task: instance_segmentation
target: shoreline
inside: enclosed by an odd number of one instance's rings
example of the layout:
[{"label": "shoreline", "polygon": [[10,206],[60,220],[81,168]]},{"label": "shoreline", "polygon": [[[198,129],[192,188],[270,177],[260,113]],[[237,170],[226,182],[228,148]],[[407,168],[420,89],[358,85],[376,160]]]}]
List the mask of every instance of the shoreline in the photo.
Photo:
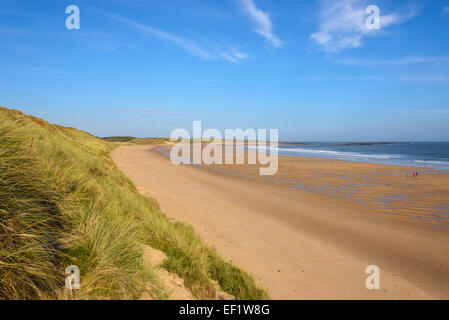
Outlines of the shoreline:
[{"label": "shoreline", "polygon": [[[286,188],[285,180],[273,181],[260,181],[251,175],[255,168],[250,166],[226,167],[226,173],[242,173],[232,177],[210,168],[205,169],[192,166],[175,166],[164,156],[153,151],[155,147],[141,146],[137,147],[118,147],[112,155],[119,168],[130,178],[142,193],[156,198],[164,211],[171,218],[191,224],[206,243],[213,246],[224,256],[256,275],[261,284],[267,287],[274,299],[409,299],[448,298],[449,245],[447,230],[430,228],[432,221],[419,222],[410,220],[401,215],[380,215],[367,204],[363,206],[345,199],[338,200],[320,192],[303,192]],[[385,165],[362,163],[358,164],[340,160],[291,157],[299,159],[290,163],[288,158],[280,158],[279,175],[287,169],[295,168],[303,172],[306,167],[310,174],[301,176],[303,180],[316,183],[338,181],[338,175],[332,178],[332,172],[340,173],[346,168],[355,173],[352,179],[364,170],[377,169],[399,170]],[[366,276],[364,268],[372,264],[379,265],[382,275],[381,286],[383,290],[367,290],[364,285]],[[316,176],[315,171],[323,164],[333,166],[331,171],[322,173],[322,177]],[[375,186],[386,192],[398,185],[386,186]],[[405,179],[402,175],[392,175],[392,180]],[[413,191],[423,187],[418,184],[408,188]]]},{"label": "shoreline", "polygon": [[[332,195],[334,199],[343,200],[352,200],[353,196],[359,194],[363,196],[354,202],[366,202],[364,209],[379,212],[383,215],[400,215],[405,210],[409,215],[418,209],[427,210],[430,215],[411,216],[415,220],[432,220],[439,223],[431,228],[443,228],[449,230],[449,199],[444,192],[445,190],[449,195],[449,171],[436,169],[420,170],[416,167],[394,165],[333,159],[282,155],[278,157],[280,166],[277,173],[273,176],[260,176],[257,172],[259,165],[186,165],[203,169],[217,175],[233,177],[241,180],[280,186],[285,189],[302,191],[309,194]],[[428,208],[428,204],[418,204],[411,210],[405,209],[402,202],[409,202],[415,198],[431,195],[433,190],[438,191],[440,185],[444,186],[443,194],[439,195],[437,199],[430,199],[436,203],[442,203],[441,207],[436,206]],[[300,177],[298,168],[293,168],[293,174],[289,176],[282,165],[287,163],[302,163],[301,171],[309,170],[309,167],[316,167],[318,174],[308,177],[303,180],[295,181]],[[154,146],[152,151],[168,159],[170,155],[166,152],[171,146]],[[418,186],[420,190],[410,193],[410,182],[413,187],[422,182],[431,184]],[[367,192],[359,189],[376,186],[381,188]],[[322,174],[328,175],[332,179],[315,179]],[[350,177],[352,168],[359,169],[355,174],[356,178]],[[327,165],[332,173],[320,173]],[[396,206],[392,208],[386,208],[390,202],[395,202]],[[412,172],[419,172],[419,177],[413,177]],[[338,176],[337,172],[346,172],[347,176],[342,175]],[[428,189],[420,195],[419,191]],[[369,182],[374,179],[379,181]],[[377,175],[381,179],[376,179]]]},{"label": "shoreline", "polygon": [[[354,163],[361,163],[377,165],[396,167],[409,168],[410,170],[421,171],[425,173],[425,171],[437,171],[441,173],[449,173],[449,168],[440,168],[436,166],[427,165],[423,164],[420,165],[419,163],[426,162],[430,161],[422,161],[417,159],[411,160],[409,164],[402,163],[395,163],[393,162],[389,163],[385,163],[367,160],[365,161],[358,159],[340,158],[324,157],[320,157],[313,155],[308,156],[303,154],[299,155],[286,154],[282,154],[278,153],[278,157],[291,158],[303,158],[308,159],[323,160],[342,161]],[[174,145],[174,144],[165,143],[167,144],[157,146],[158,149],[167,149]],[[279,146],[289,146],[288,144],[284,145],[279,143]],[[203,142],[203,147],[209,143]],[[292,146],[296,146],[299,144],[292,144]],[[249,149],[244,149],[246,153]],[[356,145],[365,145],[363,144],[353,144]],[[257,149],[251,149],[255,152]],[[168,156],[168,154],[165,155]]]}]

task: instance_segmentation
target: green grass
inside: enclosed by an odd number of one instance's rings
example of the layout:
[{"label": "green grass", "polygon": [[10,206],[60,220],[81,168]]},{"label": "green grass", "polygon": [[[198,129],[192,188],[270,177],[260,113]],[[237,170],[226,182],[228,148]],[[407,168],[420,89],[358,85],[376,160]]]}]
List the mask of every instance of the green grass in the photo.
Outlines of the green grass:
[{"label": "green grass", "polygon": [[111,142],[115,142],[120,143],[118,142],[129,144],[137,144],[139,145],[146,144],[150,145],[163,144],[170,141],[170,139],[168,138],[139,138],[128,136],[115,136],[111,137],[105,137],[100,139]]},{"label": "green grass", "polygon": [[99,138],[106,141],[113,142],[129,142],[137,138],[130,136],[113,136],[109,137],[105,137]]},{"label": "green grass", "polygon": [[[204,244],[189,225],[171,222],[160,209],[156,201],[139,194],[131,181],[118,170],[109,155],[116,146],[125,143],[144,143],[145,139],[111,142],[72,128],[66,128],[50,124],[38,118],[27,116],[18,111],[0,108],[0,299],[137,299],[145,293],[156,299],[167,298],[167,292],[160,283],[154,270],[143,264],[142,245],[149,245],[166,253],[165,268],[183,278],[186,285],[197,298],[206,299],[215,297],[216,289],[212,280],[218,281],[222,290],[240,299],[268,299],[268,294],[257,286],[250,275],[220,258],[214,250]],[[64,288],[64,268],[72,264],[77,265],[81,272],[81,288],[71,295]]]}]

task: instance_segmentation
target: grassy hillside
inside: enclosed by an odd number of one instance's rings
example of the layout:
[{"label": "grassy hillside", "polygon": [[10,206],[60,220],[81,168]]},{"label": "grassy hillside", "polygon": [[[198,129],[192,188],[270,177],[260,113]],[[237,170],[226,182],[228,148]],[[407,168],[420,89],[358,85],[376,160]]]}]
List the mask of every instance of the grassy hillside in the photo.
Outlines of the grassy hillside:
[{"label": "grassy hillside", "polygon": [[[252,278],[246,273],[221,259],[214,250],[204,245],[191,227],[185,224],[171,222],[160,210],[156,201],[140,195],[134,186],[116,167],[108,154],[118,143],[100,139],[79,130],[52,125],[38,118],[27,116],[18,111],[0,108],[0,299],[137,299],[144,294],[155,299],[167,298],[166,290],[160,283],[155,272],[143,263],[141,246],[146,245],[165,252],[168,258],[162,264],[168,271],[178,274],[196,297],[206,299],[215,297],[216,291],[213,280],[218,282],[222,290],[240,299],[255,299],[268,298],[267,293],[256,286]],[[72,295],[64,288],[64,267],[76,264],[81,270],[81,288]]]}]

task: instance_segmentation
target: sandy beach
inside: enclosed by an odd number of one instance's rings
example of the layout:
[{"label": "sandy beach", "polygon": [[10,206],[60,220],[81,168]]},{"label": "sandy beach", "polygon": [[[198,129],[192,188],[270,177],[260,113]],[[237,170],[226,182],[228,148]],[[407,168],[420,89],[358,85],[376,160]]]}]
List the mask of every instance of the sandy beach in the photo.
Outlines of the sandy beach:
[{"label": "sandy beach", "polygon": [[[224,257],[253,274],[261,286],[267,288],[273,299],[449,299],[449,174],[430,170],[416,178],[408,176],[414,168],[397,167],[384,165],[297,157],[279,157],[279,173],[271,177],[258,176],[258,166],[243,165],[199,167],[183,165],[176,166],[154,146],[123,146],[113,150],[112,157],[117,165],[133,182],[142,194],[156,198],[164,212],[172,219],[191,224],[204,241],[215,248]],[[365,286],[367,265],[377,265],[380,269],[380,290],[368,290]]]}]

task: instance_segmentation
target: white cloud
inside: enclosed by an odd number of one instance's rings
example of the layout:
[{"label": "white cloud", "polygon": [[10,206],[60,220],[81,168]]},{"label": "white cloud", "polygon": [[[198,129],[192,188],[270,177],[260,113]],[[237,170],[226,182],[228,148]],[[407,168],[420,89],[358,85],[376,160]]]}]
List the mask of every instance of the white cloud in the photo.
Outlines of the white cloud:
[{"label": "white cloud", "polygon": [[236,63],[238,62],[238,58],[230,54],[226,53],[220,53],[221,57],[226,60],[231,62]]},{"label": "white cloud", "polygon": [[142,108],[138,109],[125,109],[121,110],[121,111],[137,113],[150,112],[162,112],[169,111],[169,109],[167,108]]},{"label": "white cloud", "polygon": [[226,60],[230,62],[237,63],[243,60],[248,58],[248,54],[245,53],[223,41],[216,42],[201,38],[200,39],[201,41],[205,47],[206,47],[218,57]]},{"label": "white cloud", "polygon": [[128,114],[132,117],[167,117],[186,116],[190,116],[197,115],[197,113],[189,112],[173,111],[172,109],[163,107],[157,107],[153,108],[148,108],[126,109],[122,109],[118,111],[123,112],[124,112]]},{"label": "white cloud", "polygon": [[175,116],[173,117],[180,116],[190,116],[197,115],[196,113],[186,112],[176,112],[172,111],[162,112],[146,111],[148,112],[144,112],[132,113],[131,116],[134,117],[168,117]]},{"label": "white cloud", "polygon": [[[361,47],[363,44],[362,40],[364,36],[375,34],[379,30],[368,30],[365,25],[366,17],[365,10],[368,4],[365,0],[321,0],[321,7],[319,15],[319,26],[317,31],[313,33],[310,37],[320,49],[329,52],[337,52],[346,49]],[[401,14],[395,13],[387,15],[382,15],[382,10],[381,8],[380,25],[381,30],[386,28],[394,24],[399,24],[404,22],[411,18],[416,14],[412,11]]]},{"label": "white cloud", "polygon": [[418,114],[437,115],[449,115],[449,110],[441,109],[416,109],[414,110],[394,110],[390,111],[390,113],[405,114],[409,114],[407,115],[414,114]]},{"label": "white cloud", "polygon": [[193,42],[193,41],[186,39],[180,37],[164,31],[144,25],[133,20],[129,19],[110,13],[102,12],[111,18],[115,20],[119,21],[142,31],[146,33],[168,41],[188,51],[193,55],[203,59],[212,59],[213,56],[207,51],[203,49]]},{"label": "white cloud", "polygon": [[367,59],[341,59],[336,61],[336,63],[351,66],[397,66],[414,64],[429,63],[437,64],[437,65],[442,63],[449,62],[449,57],[445,56],[407,56],[402,58],[381,60]]},{"label": "white cloud", "polygon": [[240,52],[235,52],[234,55],[236,57],[239,59],[244,59],[248,58],[248,55],[246,53]]},{"label": "white cloud", "polygon": [[437,73],[433,74],[425,73],[421,73],[419,74],[414,74],[402,75],[398,78],[402,81],[410,82],[415,84],[434,85],[448,85],[449,83],[449,74],[447,73]]},{"label": "white cloud", "polygon": [[441,9],[441,14],[445,16],[449,16],[449,6],[445,6],[447,7],[443,7],[442,11]]},{"label": "white cloud", "polygon": [[224,59],[231,62],[236,63],[240,62],[240,61],[248,58],[248,56],[246,53],[238,52],[225,52],[218,50],[217,49],[218,54]]},{"label": "white cloud", "polygon": [[36,114],[43,115],[48,114],[48,112],[40,110],[30,109],[22,109],[23,112],[27,114]]},{"label": "white cloud", "polygon": [[195,56],[205,60],[213,60],[219,58],[221,58],[234,63],[239,62],[239,60],[245,59],[247,55],[243,53],[226,52],[223,50],[218,50],[214,48],[208,50],[201,46],[196,42],[192,40],[180,37],[171,33],[148,26],[127,18],[122,17],[118,15],[91,7],[93,9],[102,13],[110,18],[128,25],[139,30],[140,30],[146,34],[157,37],[170,42],[177,46],[182,48]]},{"label": "white cloud", "polygon": [[253,31],[261,35],[273,46],[278,48],[282,47],[282,41],[274,34],[273,29],[273,25],[270,18],[269,14],[257,8],[253,0],[240,0],[241,5],[243,9],[253,22],[255,26]]}]

